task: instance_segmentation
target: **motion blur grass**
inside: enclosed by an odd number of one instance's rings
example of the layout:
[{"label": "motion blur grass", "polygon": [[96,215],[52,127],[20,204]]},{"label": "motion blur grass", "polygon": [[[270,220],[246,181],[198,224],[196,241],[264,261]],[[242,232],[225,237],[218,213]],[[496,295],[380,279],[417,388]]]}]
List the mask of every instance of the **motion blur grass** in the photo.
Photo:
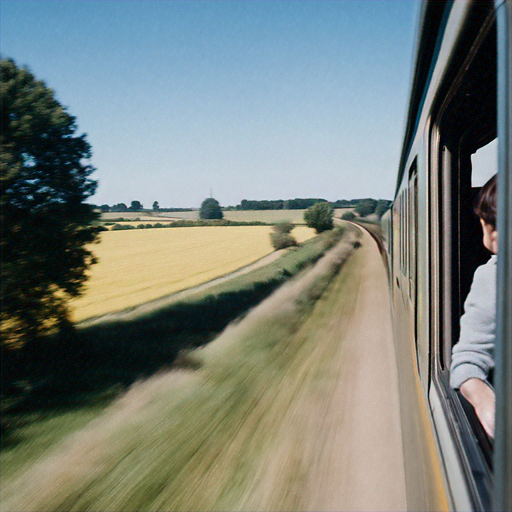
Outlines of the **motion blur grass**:
[{"label": "motion blur grass", "polygon": [[184,351],[207,344],[229,323],[255,305],[288,279],[316,261],[343,236],[352,236],[350,227],[345,230],[335,230],[310,239],[299,248],[291,251],[269,265],[191,295],[185,300],[137,316],[129,321],[122,320],[99,323],[67,333],[59,338],[47,340],[41,345],[26,346],[18,355],[27,373],[19,377],[20,392],[15,401],[2,415],[3,437],[1,457],[2,479],[15,475],[65,436],[82,427],[94,417],[117,396],[138,380],[146,378],[161,370],[179,367],[194,367],[194,361],[178,356]]},{"label": "motion blur grass", "polygon": [[344,331],[350,319],[358,284],[357,258],[353,258],[337,273],[355,245],[353,237],[340,243],[310,271],[279,289],[273,296],[256,308],[240,323],[229,328],[211,344],[184,357],[183,362],[196,370],[168,372],[136,385],[102,415],[49,452],[43,459],[4,479],[2,500],[5,510],[69,511],[198,510],[298,510],[307,508],[307,471],[315,461],[315,447],[307,444],[307,433],[321,424],[323,410],[329,406],[323,399],[326,389],[337,381],[338,357]]}]

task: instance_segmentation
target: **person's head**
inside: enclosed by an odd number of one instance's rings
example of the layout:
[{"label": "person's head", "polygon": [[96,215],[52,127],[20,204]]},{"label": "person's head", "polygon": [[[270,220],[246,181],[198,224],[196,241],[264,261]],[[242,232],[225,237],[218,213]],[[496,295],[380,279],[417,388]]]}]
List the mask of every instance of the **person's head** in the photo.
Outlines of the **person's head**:
[{"label": "person's head", "polygon": [[497,175],[494,175],[481,189],[477,198],[474,210],[480,220],[483,231],[483,243],[485,247],[496,255],[498,248],[498,233],[496,228],[497,220]]}]

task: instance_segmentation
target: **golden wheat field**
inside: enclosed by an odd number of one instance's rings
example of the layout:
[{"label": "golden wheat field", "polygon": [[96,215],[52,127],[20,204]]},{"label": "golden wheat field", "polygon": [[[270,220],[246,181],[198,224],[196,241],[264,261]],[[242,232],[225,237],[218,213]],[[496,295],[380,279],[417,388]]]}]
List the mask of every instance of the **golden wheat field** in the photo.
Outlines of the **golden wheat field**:
[{"label": "golden wheat field", "polygon": [[[86,291],[83,296],[73,301],[73,320],[78,321],[135,306],[184,289],[201,284],[254,262],[273,251],[269,236],[271,226],[225,226],[221,227],[202,227],[117,231],[106,231],[101,233],[101,242],[91,248],[100,261],[91,269]],[[315,236],[312,229],[301,226],[294,229],[292,233],[299,243]]]},{"label": "golden wheat field", "polygon": [[[299,210],[261,210],[239,211],[224,211],[224,218],[231,221],[248,222],[260,221],[272,224],[277,222],[288,221],[297,224],[304,224],[304,214],[306,210],[301,209]],[[194,211],[178,212],[162,212],[158,213],[150,212],[108,212],[101,215],[101,221],[114,221],[119,218],[130,219],[132,225],[136,226],[142,223],[154,223],[159,222],[164,223],[179,219],[194,220],[199,219],[199,209]],[[349,211],[353,211],[353,208],[338,208],[334,210],[334,216],[340,218],[342,214]]]}]

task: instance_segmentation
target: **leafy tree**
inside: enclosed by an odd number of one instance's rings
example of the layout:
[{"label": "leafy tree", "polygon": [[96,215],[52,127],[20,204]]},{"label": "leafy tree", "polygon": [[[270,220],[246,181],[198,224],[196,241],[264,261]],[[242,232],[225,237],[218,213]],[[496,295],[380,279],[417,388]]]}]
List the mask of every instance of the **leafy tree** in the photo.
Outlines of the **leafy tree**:
[{"label": "leafy tree", "polygon": [[53,91],[41,81],[36,79],[28,69],[18,67],[12,59],[1,59],[1,206],[2,282],[1,291],[2,311],[1,315],[2,349],[19,347],[26,341],[48,333],[59,327],[69,326],[67,300],[81,294],[86,277],[86,270],[96,261],[88,244],[96,240],[99,230],[91,224],[99,216],[85,200],[94,194],[97,183],[89,178],[94,168],[85,161],[91,157],[91,149],[85,135],[76,135],[77,122],[56,99]]},{"label": "leafy tree", "polygon": [[160,209],[158,201],[154,201],[153,206],[152,204],[153,211],[157,212]]},{"label": "leafy tree", "polygon": [[223,219],[223,213],[219,203],[216,199],[212,198],[206,198],[202,203],[200,209],[199,215],[201,219]]},{"label": "leafy tree", "polygon": [[110,208],[108,204],[104,204],[100,206],[100,210],[103,212],[109,212],[110,210]]},{"label": "leafy tree", "polygon": [[125,203],[119,203],[112,206],[111,209],[112,212],[127,212],[128,210],[128,208]]},{"label": "leafy tree", "polygon": [[361,217],[365,217],[369,215],[374,213],[377,205],[377,200],[373,199],[362,199],[355,208],[354,211]]},{"label": "leafy tree", "polygon": [[313,228],[318,233],[332,229],[334,226],[333,216],[334,212],[331,206],[326,202],[319,202],[308,208],[304,214],[304,219],[308,227]]},{"label": "leafy tree", "polygon": [[141,202],[136,200],[135,200],[131,202],[130,210],[135,212],[143,209],[143,206]]},{"label": "leafy tree", "polygon": [[274,225],[271,233],[270,234],[271,242],[273,246],[276,250],[282,249],[298,245],[296,239],[290,234],[294,227],[293,223],[287,222],[281,222]]},{"label": "leafy tree", "polygon": [[391,201],[387,200],[379,200],[377,203],[374,214],[375,213],[380,219],[389,208],[391,204]]}]

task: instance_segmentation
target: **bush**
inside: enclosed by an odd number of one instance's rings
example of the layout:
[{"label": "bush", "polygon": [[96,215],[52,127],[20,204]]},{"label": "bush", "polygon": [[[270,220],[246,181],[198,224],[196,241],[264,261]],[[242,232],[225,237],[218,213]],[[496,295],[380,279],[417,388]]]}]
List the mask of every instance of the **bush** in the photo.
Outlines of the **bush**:
[{"label": "bush", "polygon": [[135,227],[131,225],[125,225],[117,224],[117,223],[113,225],[111,229],[112,231],[121,230],[126,230],[135,229]]},{"label": "bush", "polygon": [[373,199],[362,199],[355,208],[355,212],[361,217],[365,217],[374,213],[377,205],[377,200]]},{"label": "bush", "polygon": [[293,223],[285,222],[281,222],[274,225],[272,232],[270,234],[271,242],[275,250],[279,250],[298,245],[294,237],[290,234],[294,227]]},{"label": "bush", "polygon": [[207,198],[202,202],[200,210],[199,215],[201,219],[223,219],[223,213],[219,203],[216,199],[212,198]]},{"label": "bush", "polygon": [[326,202],[320,202],[308,208],[304,214],[304,219],[308,227],[315,229],[316,233],[320,233],[329,230],[333,229],[334,225],[333,216],[334,216],[334,212],[331,206]]},{"label": "bush", "polygon": [[356,215],[351,211],[344,213],[341,217],[342,220],[346,220],[350,221],[355,219],[356,217]]},{"label": "bush", "polygon": [[290,222],[283,221],[275,224],[273,228],[275,232],[283,233],[288,234],[294,229],[294,225]]}]

